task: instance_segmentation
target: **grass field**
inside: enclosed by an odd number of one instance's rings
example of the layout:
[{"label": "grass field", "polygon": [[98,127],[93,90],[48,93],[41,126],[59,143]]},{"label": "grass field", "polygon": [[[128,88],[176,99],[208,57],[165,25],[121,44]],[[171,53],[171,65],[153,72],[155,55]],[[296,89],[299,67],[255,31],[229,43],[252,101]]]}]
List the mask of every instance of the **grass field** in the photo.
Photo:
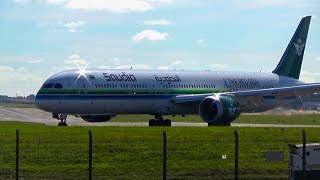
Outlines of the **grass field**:
[{"label": "grass field", "polygon": [[[290,124],[311,125],[320,125],[320,114],[304,114],[282,115],[255,115],[241,114],[239,118],[233,122],[236,123],[243,123],[264,124]],[[112,119],[112,122],[148,122],[154,116],[148,115],[118,115]],[[185,117],[178,116],[174,117],[170,116],[164,116],[164,118],[168,118],[174,122],[193,122],[204,123],[204,121],[197,115],[189,115]]]},{"label": "grass field", "polygon": [[[93,178],[98,179],[162,179],[162,132],[166,130],[168,139],[167,152],[167,167],[169,179],[233,179],[234,157],[234,127],[111,127],[56,127],[25,123],[3,122],[0,125],[0,179],[13,179],[15,172],[15,129],[20,129],[20,177],[28,179],[86,179],[88,166],[88,131],[92,129],[93,137]],[[280,128],[237,128],[239,135],[239,179],[288,179],[288,143],[301,144],[302,137],[300,128],[287,128],[282,131]],[[267,151],[283,151],[286,159],[282,162],[267,162],[265,156]],[[320,142],[320,138],[318,129],[306,129],[308,143]],[[227,155],[226,159],[222,159],[222,155]]]}]

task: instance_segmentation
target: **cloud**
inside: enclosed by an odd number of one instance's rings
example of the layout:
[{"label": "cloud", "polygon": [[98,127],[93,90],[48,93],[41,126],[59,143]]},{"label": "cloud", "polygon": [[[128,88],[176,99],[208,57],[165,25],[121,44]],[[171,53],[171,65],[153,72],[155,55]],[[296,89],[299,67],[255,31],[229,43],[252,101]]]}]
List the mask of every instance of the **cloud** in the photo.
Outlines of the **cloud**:
[{"label": "cloud", "polygon": [[47,3],[52,4],[59,4],[64,3],[68,0],[46,0]]},{"label": "cloud", "polygon": [[175,60],[177,61],[174,61],[170,64],[173,65],[183,65],[184,63],[184,62],[180,60]]},{"label": "cloud", "polygon": [[312,83],[318,82],[320,78],[320,73],[317,73],[304,70],[301,70],[300,79],[301,80],[305,82]]},{"label": "cloud", "polygon": [[162,26],[171,25],[172,24],[169,20],[163,19],[159,19],[161,20],[150,20],[144,21],[144,25],[158,25]]},{"label": "cloud", "polygon": [[82,58],[81,57],[81,56],[77,54],[74,54],[70,56],[63,62],[68,65],[83,66],[89,64]]},{"label": "cloud", "polygon": [[197,42],[198,45],[201,45],[205,43],[207,41],[203,39],[198,39]]},{"label": "cloud", "polygon": [[32,0],[13,0],[14,2],[19,3],[24,3],[22,4],[27,3],[28,3]]},{"label": "cloud", "polygon": [[[9,73],[14,71],[14,68],[13,68],[9,66],[0,66],[0,73]],[[8,74],[5,76],[2,77],[6,77]]]},{"label": "cloud", "polygon": [[[12,96],[16,95],[16,93],[19,95],[28,95],[32,93],[36,93],[36,91],[41,85],[47,76],[48,72],[44,73],[41,73],[37,72],[33,69],[29,71],[24,67],[15,68],[8,66],[0,66],[0,82],[6,85],[1,87],[0,88],[0,94],[3,95],[8,95]],[[10,76],[7,75],[10,74]]]},{"label": "cloud", "polygon": [[83,27],[86,23],[87,22],[81,21],[71,21],[73,22],[68,22],[63,24],[63,28],[64,27],[70,32],[75,32],[79,31],[79,28]]},{"label": "cloud", "polygon": [[156,69],[160,70],[169,70],[169,67],[167,66],[161,66]]},{"label": "cloud", "polygon": [[169,4],[173,3],[173,0],[145,0],[152,3],[158,3],[165,4]]},{"label": "cloud", "polygon": [[152,10],[157,6],[169,4],[173,3],[172,2],[172,0],[115,0],[117,1],[111,0],[13,0],[14,2],[24,4],[33,2],[36,3],[46,3],[52,5],[58,5],[63,6],[66,8],[78,10],[102,11],[108,11],[118,13],[139,12],[143,12]]},{"label": "cloud", "polygon": [[63,32],[67,31],[73,33],[73,32],[77,32],[81,31],[81,27],[82,29],[86,24],[86,22],[84,21],[75,21],[63,22],[60,21],[56,22],[53,23],[51,21],[50,23],[46,22],[42,22],[37,25],[41,28],[45,28],[49,30],[51,32]]},{"label": "cloud", "polygon": [[119,66],[121,63],[119,58],[118,57],[114,57],[112,60],[113,64]]},{"label": "cloud", "polygon": [[31,64],[38,64],[42,62],[43,61],[39,59],[36,59],[32,60],[28,60],[27,62]]},{"label": "cloud", "polygon": [[114,12],[141,12],[148,11],[153,9],[153,5],[149,2],[144,0],[115,0],[117,1],[111,0],[68,0],[68,1],[65,5],[65,7],[73,9],[92,10],[104,10]]},{"label": "cloud", "polygon": [[245,8],[281,8],[285,7],[287,8],[292,7],[297,8],[310,7],[315,6],[317,2],[315,1],[295,0],[280,0],[282,1],[276,0],[270,0],[266,1],[258,0],[233,0],[232,2],[236,7]]},{"label": "cloud", "polygon": [[230,66],[226,65],[227,64],[209,64],[211,65],[207,65],[212,68],[224,69]]},{"label": "cloud", "polygon": [[111,67],[107,65],[103,65],[103,66],[96,67],[99,69],[113,69]]},{"label": "cloud", "polygon": [[162,33],[158,31],[154,30],[144,30],[140,32],[132,37],[132,40],[136,42],[142,41],[145,40],[154,41],[167,40],[168,34],[169,33]]}]

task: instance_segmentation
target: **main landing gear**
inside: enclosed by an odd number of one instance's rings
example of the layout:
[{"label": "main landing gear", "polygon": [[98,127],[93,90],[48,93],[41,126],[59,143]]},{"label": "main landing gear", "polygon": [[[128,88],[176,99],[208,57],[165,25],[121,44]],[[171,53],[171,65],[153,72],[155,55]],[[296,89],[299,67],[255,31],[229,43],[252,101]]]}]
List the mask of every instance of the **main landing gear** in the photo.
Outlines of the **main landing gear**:
[{"label": "main landing gear", "polygon": [[162,116],[163,115],[155,115],[155,119],[151,119],[149,122],[149,126],[171,126],[171,121],[168,119],[164,120]]},{"label": "main landing gear", "polygon": [[67,114],[62,114],[54,113],[52,114],[53,118],[60,120],[60,123],[59,121],[58,126],[67,126],[66,120],[67,118]]}]

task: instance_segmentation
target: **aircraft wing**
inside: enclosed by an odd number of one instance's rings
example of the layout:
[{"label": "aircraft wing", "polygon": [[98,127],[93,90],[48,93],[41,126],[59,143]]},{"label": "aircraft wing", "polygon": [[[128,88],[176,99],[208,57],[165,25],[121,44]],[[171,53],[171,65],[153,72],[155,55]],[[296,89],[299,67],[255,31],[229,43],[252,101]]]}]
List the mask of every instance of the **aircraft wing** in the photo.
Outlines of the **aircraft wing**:
[{"label": "aircraft wing", "polygon": [[[307,84],[296,86],[284,87],[278,88],[274,88],[255,90],[240,91],[230,92],[219,93],[221,95],[228,95],[233,96],[237,99],[240,104],[241,105],[245,105],[251,103],[252,105],[252,103],[256,104],[261,103],[266,99],[288,99],[309,95],[320,92],[320,83],[316,83],[314,84]],[[176,96],[172,101],[178,104],[181,103],[192,103],[199,102],[205,98],[206,97],[215,95],[218,93],[208,93],[206,94],[180,95]]]}]

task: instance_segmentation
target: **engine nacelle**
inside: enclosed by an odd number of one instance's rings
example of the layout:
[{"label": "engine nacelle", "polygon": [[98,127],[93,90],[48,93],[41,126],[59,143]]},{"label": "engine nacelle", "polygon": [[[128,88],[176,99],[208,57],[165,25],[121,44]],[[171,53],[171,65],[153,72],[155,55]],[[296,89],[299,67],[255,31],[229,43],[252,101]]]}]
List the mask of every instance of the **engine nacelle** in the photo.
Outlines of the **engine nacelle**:
[{"label": "engine nacelle", "polygon": [[111,120],[112,118],[112,116],[110,115],[83,115],[79,117],[83,118],[82,119],[88,122],[106,122]]},{"label": "engine nacelle", "polygon": [[200,102],[199,107],[199,112],[201,119],[210,124],[217,125],[227,125],[229,124],[237,118],[238,118],[241,112],[240,106],[239,104],[234,97],[230,96],[220,95],[216,95],[218,96],[210,96],[205,98]]}]

